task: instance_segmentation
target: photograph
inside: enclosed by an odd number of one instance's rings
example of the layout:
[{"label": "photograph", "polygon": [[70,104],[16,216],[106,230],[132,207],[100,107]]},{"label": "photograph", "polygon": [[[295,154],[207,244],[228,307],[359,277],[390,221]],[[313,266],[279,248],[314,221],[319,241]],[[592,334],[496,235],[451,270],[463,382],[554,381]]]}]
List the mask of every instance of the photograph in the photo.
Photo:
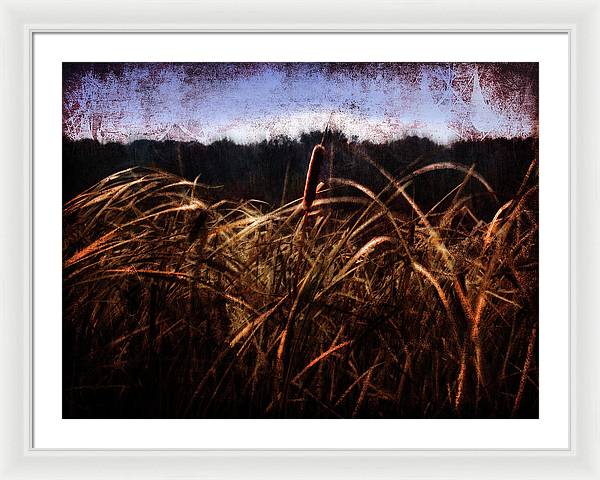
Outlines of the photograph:
[{"label": "photograph", "polygon": [[62,62],[62,419],[405,419],[539,419],[539,63],[533,62],[331,62],[151,62],[133,63]]}]

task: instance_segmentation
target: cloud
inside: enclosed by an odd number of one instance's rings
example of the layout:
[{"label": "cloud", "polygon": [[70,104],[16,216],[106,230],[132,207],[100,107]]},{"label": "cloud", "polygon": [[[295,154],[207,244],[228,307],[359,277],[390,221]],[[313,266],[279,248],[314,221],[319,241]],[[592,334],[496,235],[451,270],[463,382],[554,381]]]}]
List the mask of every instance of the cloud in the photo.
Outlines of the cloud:
[{"label": "cloud", "polygon": [[335,126],[352,138],[382,142],[407,135],[426,136],[443,143],[459,138],[474,138],[492,136],[526,136],[537,132],[537,64],[261,64],[113,64],[89,64],[66,72],[63,105],[63,128],[65,135],[73,139],[96,138],[102,141],[131,141],[139,138],[160,139],[175,125],[200,141],[208,142],[227,137],[239,143],[259,141],[275,135],[299,136],[303,132],[323,129],[330,115]]}]

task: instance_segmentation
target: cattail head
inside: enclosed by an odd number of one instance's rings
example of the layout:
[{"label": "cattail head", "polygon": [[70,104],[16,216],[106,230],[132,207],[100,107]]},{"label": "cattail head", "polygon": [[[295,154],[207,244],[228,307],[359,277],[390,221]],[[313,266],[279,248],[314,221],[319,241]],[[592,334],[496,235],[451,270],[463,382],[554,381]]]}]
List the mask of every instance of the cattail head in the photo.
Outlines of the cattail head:
[{"label": "cattail head", "polygon": [[322,144],[317,144],[313,149],[311,156],[307,174],[302,206],[305,212],[309,211],[315,199],[317,191],[317,186],[319,182],[319,175],[325,156],[325,149]]},{"label": "cattail head", "polygon": [[193,242],[202,237],[205,237],[206,231],[206,222],[208,218],[208,211],[204,208],[199,211],[196,217],[191,224],[191,227],[188,234],[188,241]]}]

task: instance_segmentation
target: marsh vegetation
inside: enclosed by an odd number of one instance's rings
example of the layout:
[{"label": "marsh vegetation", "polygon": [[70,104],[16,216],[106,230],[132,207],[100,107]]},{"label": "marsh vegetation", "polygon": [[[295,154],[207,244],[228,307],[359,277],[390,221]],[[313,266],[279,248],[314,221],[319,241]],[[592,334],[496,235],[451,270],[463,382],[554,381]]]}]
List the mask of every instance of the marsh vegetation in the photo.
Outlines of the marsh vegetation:
[{"label": "marsh vegetation", "polygon": [[[272,178],[229,163],[225,181],[202,175],[204,159],[192,173],[184,152],[209,147],[171,144],[174,161],[168,165],[119,157],[122,168],[81,191],[67,182],[64,209],[63,417],[70,418],[169,418],[369,418],[538,417],[538,227],[536,142],[512,141],[454,145],[453,150],[422,141],[412,150],[351,142],[335,137],[324,140],[317,180],[305,181],[312,149],[321,140],[308,136],[302,146],[292,143],[272,146],[273,151],[288,151],[275,166],[273,156],[259,156],[277,172]],[[487,162],[501,150],[509,155],[505,162]]]}]

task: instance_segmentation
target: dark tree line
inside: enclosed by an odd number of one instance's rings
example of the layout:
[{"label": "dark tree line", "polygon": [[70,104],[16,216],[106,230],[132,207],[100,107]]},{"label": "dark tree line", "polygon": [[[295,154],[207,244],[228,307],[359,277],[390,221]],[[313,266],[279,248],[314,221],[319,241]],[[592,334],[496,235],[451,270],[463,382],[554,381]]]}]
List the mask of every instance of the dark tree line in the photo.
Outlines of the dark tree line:
[{"label": "dark tree line", "polygon": [[[216,198],[261,200],[275,207],[302,196],[309,157],[313,147],[323,139],[323,132],[310,132],[295,140],[285,137],[279,137],[252,144],[240,145],[225,139],[206,145],[194,142],[186,142],[138,140],[126,145],[115,143],[102,144],[92,140],[73,141],[63,138],[63,201],[69,199],[112,173],[134,166],[154,167],[192,179],[199,177],[200,182],[217,187],[213,190]],[[441,162],[451,162],[474,168],[492,185],[500,201],[511,197],[516,191],[532,160],[537,157],[538,146],[537,139],[491,139],[480,141],[457,142],[449,146],[439,145],[428,139],[412,136],[382,144],[350,141],[340,132],[326,134],[324,142],[328,160],[320,175],[325,182],[329,176],[348,178],[364,184],[378,194],[388,182],[367,159],[373,160],[399,179],[425,165]],[[457,171],[441,170],[422,175],[409,186],[409,191],[424,208],[430,208],[461,182],[465,174]],[[475,204],[488,215],[495,210],[477,182],[469,182],[465,192],[473,196]]]}]

